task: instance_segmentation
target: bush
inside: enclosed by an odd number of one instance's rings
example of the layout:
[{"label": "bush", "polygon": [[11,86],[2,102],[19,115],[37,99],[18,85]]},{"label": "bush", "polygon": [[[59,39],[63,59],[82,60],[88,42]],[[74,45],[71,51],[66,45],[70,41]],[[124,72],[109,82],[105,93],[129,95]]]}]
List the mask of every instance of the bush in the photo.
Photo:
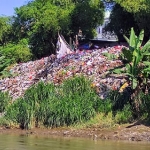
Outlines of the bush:
[{"label": "bush", "polygon": [[10,127],[8,126],[10,126],[10,122],[3,117],[0,117],[0,126]]},{"label": "bush", "polygon": [[27,61],[31,60],[32,56],[32,53],[31,53],[26,39],[21,40],[18,44],[11,44],[11,43],[6,45],[5,47],[0,47],[0,50],[3,55],[4,56],[8,59],[12,59],[14,60],[10,63],[28,62]]}]

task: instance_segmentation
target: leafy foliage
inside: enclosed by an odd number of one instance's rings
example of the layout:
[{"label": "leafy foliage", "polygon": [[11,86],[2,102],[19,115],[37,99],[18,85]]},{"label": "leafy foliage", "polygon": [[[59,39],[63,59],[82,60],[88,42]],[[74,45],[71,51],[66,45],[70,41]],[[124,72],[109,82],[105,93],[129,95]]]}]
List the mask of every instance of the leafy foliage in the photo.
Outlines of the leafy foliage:
[{"label": "leafy foliage", "polygon": [[32,57],[32,55],[28,46],[28,43],[26,39],[21,39],[23,40],[20,40],[18,44],[6,44],[8,45],[4,47],[0,47],[0,52],[2,52],[3,57],[8,58],[6,59],[11,60],[11,64],[14,63],[25,62],[29,61]]},{"label": "leafy foliage", "polygon": [[72,13],[72,22],[71,20],[72,25],[71,28],[74,35],[78,33],[79,27],[83,30],[82,31],[86,37],[87,38],[91,38],[95,35],[94,34],[93,30],[95,30],[95,28],[101,24],[102,24],[104,16],[104,6],[102,2],[98,0],[93,1],[91,0],[85,0],[87,1],[82,1],[77,3],[75,6],[76,6]]},{"label": "leafy foliage", "polygon": [[3,53],[0,53],[0,76],[4,76],[2,75],[7,74],[6,77],[8,75],[9,76],[5,71],[5,70],[13,61],[13,59],[5,58],[7,57],[1,54]]},{"label": "leafy foliage", "polygon": [[[143,59],[143,58],[148,55],[149,56],[150,45],[150,41],[148,41],[145,45],[141,47],[143,41],[144,35],[144,30],[141,31],[138,37],[136,36],[133,28],[131,28],[131,32],[129,40],[126,36],[124,36],[129,45],[129,49],[123,48],[122,52],[123,52],[124,57],[127,61],[125,73],[130,77],[131,82],[132,86],[131,84],[132,89],[134,89],[138,87],[139,86],[138,81],[138,79],[142,73],[143,75],[143,76],[147,78],[149,73],[149,62],[145,60],[144,62]],[[122,72],[123,74],[123,70],[120,70],[120,74]],[[142,64],[142,68],[141,66]],[[118,69],[117,70],[118,72]],[[115,73],[115,70],[114,71]]]},{"label": "leafy foliage", "polygon": [[127,0],[114,0],[115,2],[119,4],[127,10],[127,11],[136,13],[137,12],[141,12],[139,11],[144,10],[149,11],[148,8],[149,10],[150,2],[146,0],[133,0],[135,1]]},{"label": "leafy foliage", "polygon": [[130,104],[126,104],[123,109],[123,110],[117,112],[115,116],[115,122],[120,124],[121,123],[128,123],[132,121],[133,119],[133,117],[131,109],[131,105]]},{"label": "leafy foliage", "polygon": [[93,33],[93,29],[98,25],[103,22],[104,12],[104,7],[102,2],[98,0],[94,1],[90,0],[84,1],[77,0],[77,1],[72,0],[68,1],[61,0],[51,1],[53,0],[47,1],[36,0],[28,3],[28,4],[16,9],[16,17],[14,17],[14,19],[13,28],[15,33],[15,37],[19,40],[23,38],[29,38],[29,45],[31,46],[32,52],[35,56],[35,57],[39,58],[55,53],[55,44],[57,40],[58,31],[59,32],[61,32],[69,41],[69,36],[72,34],[76,35],[80,26],[86,36],[92,33]]},{"label": "leafy foliage", "polygon": [[145,112],[146,113],[149,115],[147,116],[149,119],[150,115],[150,108],[149,110],[150,104],[150,94],[146,94],[145,96],[145,94],[141,92],[140,95],[142,105],[140,105],[140,112],[142,116]]},{"label": "leafy foliage", "polygon": [[0,72],[4,70],[8,65],[10,65],[11,60],[10,59],[6,59],[6,57],[4,56],[0,56]]},{"label": "leafy foliage", "polygon": [[0,45],[4,45],[3,46],[7,44],[10,39],[9,37],[11,32],[11,26],[12,28],[11,23],[11,18],[7,17],[0,17]]},{"label": "leafy foliage", "polygon": [[141,30],[143,29],[145,32],[144,42],[145,41],[147,41],[149,39],[150,35],[150,30],[149,26],[150,22],[150,17],[149,19],[150,12],[141,11],[135,14],[134,15],[134,19],[137,24],[137,25],[140,31]]}]

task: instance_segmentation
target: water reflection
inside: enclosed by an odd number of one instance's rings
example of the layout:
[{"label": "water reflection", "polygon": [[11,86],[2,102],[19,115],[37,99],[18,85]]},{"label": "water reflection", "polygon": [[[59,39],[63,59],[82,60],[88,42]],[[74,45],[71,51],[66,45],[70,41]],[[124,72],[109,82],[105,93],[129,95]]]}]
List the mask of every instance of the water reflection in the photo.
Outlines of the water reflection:
[{"label": "water reflection", "polygon": [[66,138],[42,137],[30,136],[26,136],[6,135],[0,135],[0,150],[150,150],[150,143],[135,142],[107,141],[100,141],[102,140],[94,141],[89,139],[73,138]]}]

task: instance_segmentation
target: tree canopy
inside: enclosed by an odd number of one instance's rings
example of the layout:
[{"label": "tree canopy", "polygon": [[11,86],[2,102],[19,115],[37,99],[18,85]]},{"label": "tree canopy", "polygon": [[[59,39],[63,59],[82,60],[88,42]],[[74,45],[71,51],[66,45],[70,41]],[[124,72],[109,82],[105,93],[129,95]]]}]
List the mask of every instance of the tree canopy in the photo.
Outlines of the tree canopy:
[{"label": "tree canopy", "polygon": [[0,18],[0,43],[2,46],[6,45],[6,44],[9,40],[9,36],[11,32],[11,26],[12,28],[11,23],[11,18],[3,16],[1,17]]},{"label": "tree canopy", "polygon": [[123,7],[126,11],[135,13],[138,12],[143,11],[141,10],[149,11],[150,3],[150,1],[148,0],[114,0],[116,3]]},{"label": "tree canopy", "polygon": [[137,29],[138,27],[135,21],[134,16],[132,13],[128,12],[122,8],[119,4],[116,4],[113,9],[110,16],[110,23],[107,25],[106,30],[108,30],[112,32],[113,30],[118,37],[119,41],[120,41],[124,40],[123,35],[124,34],[128,34],[130,31],[131,27],[133,27],[133,26]]},{"label": "tree canopy", "polygon": [[149,39],[150,33],[150,29],[149,24],[150,20],[149,16],[150,12],[149,10],[150,6],[150,1],[148,0],[133,0],[135,1],[127,0],[108,0],[107,3],[113,3],[115,4],[111,12],[110,20],[110,24],[108,25],[107,29],[111,31],[113,30],[118,36],[121,36],[120,31],[121,30],[123,35],[123,33],[125,33],[127,34],[131,27],[134,27],[135,31],[135,32],[139,32],[140,30],[144,29],[145,33],[145,39]]},{"label": "tree canopy", "polygon": [[79,28],[81,28],[84,34],[88,37],[93,37],[94,35],[94,29],[100,24],[102,24],[104,16],[104,6],[102,1],[96,0],[95,1],[91,0],[85,0],[87,1],[81,0],[34,0],[36,1],[31,1],[27,3],[28,4],[16,9],[15,10],[16,14],[13,25],[16,38],[19,40],[23,38],[28,38],[29,40],[29,44],[35,56],[39,58],[50,54],[55,52],[55,47],[54,47],[57,39],[57,35],[59,31],[60,32],[65,36],[69,37],[71,33],[75,34],[78,32]]}]

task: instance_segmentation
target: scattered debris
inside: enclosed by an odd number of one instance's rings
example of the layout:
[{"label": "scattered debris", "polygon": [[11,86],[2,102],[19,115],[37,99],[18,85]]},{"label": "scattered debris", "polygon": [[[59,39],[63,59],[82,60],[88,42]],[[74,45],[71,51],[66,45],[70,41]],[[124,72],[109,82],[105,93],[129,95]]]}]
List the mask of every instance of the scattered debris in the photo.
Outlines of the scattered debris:
[{"label": "scattered debris", "polygon": [[98,93],[101,98],[105,98],[111,89],[115,90],[119,90],[119,89],[124,82],[125,84],[125,79],[122,77],[118,77],[110,75],[108,75],[110,69],[112,69],[118,66],[122,65],[122,64],[121,60],[117,59],[113,60],[109,60],[106,56],[103,55],[103,53],[109,53],[114,54],[118,57],[120,53],[123,46],[114,46],[116,47],[112,47],[90,50],[77,51],[73,53],[67,55],[60,58],[56,58],[56,56],[52,55],[48,57],[43,58],[39,60],[34,61],[30,61],[26,63],[22,63],[18,64],[9,71],[17,76],[13,77],[7,78],[0,80],[0,90],[3,91],[8,91],[12,98],[15,99],[23,95],[26,90],[32,85],[42,80],[46,82],[52,82],[56,84],[56,85],[62,83],[63,80],[73,76],[76,75],[82,74],[89,77],[92,81],[92,85],[91,86],[95,87]]}]

